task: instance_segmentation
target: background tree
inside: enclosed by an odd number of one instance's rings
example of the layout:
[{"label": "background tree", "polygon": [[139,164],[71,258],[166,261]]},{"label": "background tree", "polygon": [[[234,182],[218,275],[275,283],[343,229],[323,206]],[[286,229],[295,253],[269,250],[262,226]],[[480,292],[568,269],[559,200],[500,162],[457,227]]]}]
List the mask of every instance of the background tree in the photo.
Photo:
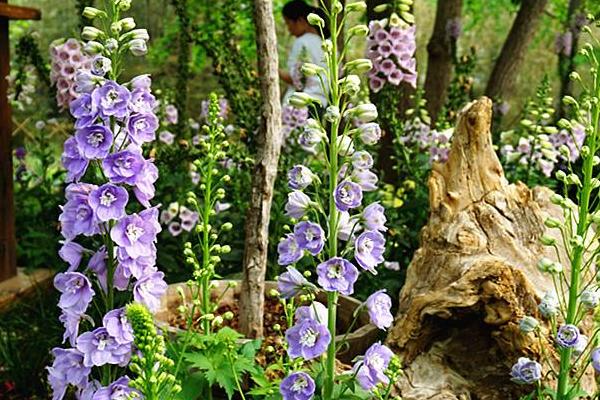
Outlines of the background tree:
[{"label": "background tree", "polygon": [[456,56],[456,44],[458,37],[457,31],[460,31],[460,26],[462,6],[462,0],[440,0],[437,4],[436,14],[433,31],[427,46],[428,53],[427,72],[424,87],[428,110],[433,123],[437,118],[438,114],[446,102],[448,85],[450,84],[453,66]]},{"label": "background tree", "polygon": [[267,265],[270,212],[279,156],[282,142],[281,131],[281,110],[278,68],[279,68],[276,31],[273,13],[273,5],[271,0],[254,0],[254,16],[256,28],[256,37],[262,106],[260,127],[256,139],[256,159],[250,196],[250,201],[245,224],[245,243],[243,261],[243,277],[240,301],[240,328],[247,337],[256,338],[263,336],[264,286]]},{"label": "background tree", "polygon": [[503,98],[513,85],[524,60],[529,46],[532,41],[542,15],[549,0],[521,0],[520,7],[509,33],[495,64],[487,84],[485,94],[492,99],[499,99]]}]

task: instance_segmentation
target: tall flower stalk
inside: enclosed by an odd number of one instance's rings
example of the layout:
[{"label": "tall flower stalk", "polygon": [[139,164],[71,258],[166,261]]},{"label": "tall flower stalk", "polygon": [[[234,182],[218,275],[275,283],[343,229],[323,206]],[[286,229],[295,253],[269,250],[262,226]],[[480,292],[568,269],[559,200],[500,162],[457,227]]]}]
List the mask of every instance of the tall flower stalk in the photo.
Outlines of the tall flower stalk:
[{"label": "tall flower stalk", "polygon": [[[327,97],[327,104],[319,104],[317,99],[303,92],[293,93],[289,103],[296,108],[308,107],[313,118],[308,119],[304,130],[297,139],[307,151],[317,153],[326,173],[322,181],[305,165],[296,165],[288,173],[290,192],[285,209],[287,215],[294,219],[295,227],[278,244],[279,264],[288,266],[288,271],[279,277],[279,291],[285,299],[291,299],[306,291],[311,292],[316,288],[293,266],[308,255],[316,266],[317,283],[327,294],[327,307],[315,301],[296,309],[295,324],[286,331],[288,354],[292,360],[306,360],[321,359],[322,384],[320,388],[321,399],[335,399],[352,389],[336,377],[335,358],[342,344],[336,341],[336,327],[338,300],[340,295],[351,295],[360,271],[349,258],[353,255],[356,263],[364,270],[376,274],[376,266],[384,262],[385,239],[382,233],[386,231],[383,207],[377,202],[363,208],[363,192],[376,190],[377,176],[372,172],[373,158],[368,152],[356,147],[376,144],[382,134],[378,124],[373,122],[377,117],[376,107],[369,103],[355,106],[361,83],[359,75],[371,70],[373,63],[367,59],[358,59],[344,63],[349,41],[356,37],[363,38],[369,34],[369,28],[362,24],[349,29],[344,46],[338,49],[338,38],[350,12],[364,12],[366,5],[363,1],[347,4],[345,9],[339,1],[332,1],[329,10],[323,5],[332,39],[325,39],[322,33],[327,21],[315,14],[308,15],[308,22],[321,30],[326,67],[308,63],[302,65],[301,70],[306,76],[317,76]],[[392,383],[386,373],[394,354],[386,347],[377,342],[355,366],[352,378],[358,380],[361,387],[372,392],[375,398],[387,398]],[[317,385],[308,372],[297,370],[288,375],[281,383],[280,391],[284,399],[310,399],[317,390]],[[389,327],[393,319],[390,312],[391,300],[388,295],[381,291],[372,295],[366,303],[372,322],[383,329]],[[300,369],[303,363],[291,362],[292,369]],[[314,296],[298,296],[299,299],[314,299]],[[324,107],[321,117],[320,107]]]},{"label": "tall flower stalk", "polygon": [[142,146],[154,140],[158,122],[154,112],[157,103],[151,92],[151,81],[148,75],[139,76],[124,84],[118,83],[128,53],[138,56],[145,54],[148,35],[146,29],[135,29],[135,19],[120,17],[131,5],[131,0],[106,0],[104,10],[86,7],[83,14],[101,28],[87,26],[83,28],[84,51],[93,57],[91,69],[76,70],[75,89],[80,96],[69,105],[75,121],[75,134],[65,141],[62,162],[67,171],[66,203],[59,218],[64,242],[59,254],[69,265],[67,271],[56,275],[54,285],[61,293],[59,305],[62,311],[60,320],[65,326],[64,341],[69,341],[71,348],[54,348],[54,363],[48,369],[54,400],[62,399],[70,386],[74,387],[79,398],[101,398],[140,394],[129,386],[129,377],[123,375],[135,349],[132,327],[128,321],[124,306],[133,299],[152,311],[157,309],[167,286],[156,266],[156,236],[160,230],[157,207],[151,205],[158,172],[152,161],[143,157]]},{"label": "tall flower stalk", "polygon": [[[598,153],[600,130],[600,76],[598,70],[600,64],[597,53],[600,42],[592,35],[589,28],[583,28],[592,38],[594,44],[587,43],[580,52],[590,66],[590,82],[586,85],[575,71],[570,78],[580,84],[583,90],[579,101],[567,95],[562,102],[571,109],[572,118],[558,121],[559,128],[570,131],[576,126],[584,127],[586,136],[582,146],[577,148],[583,161],[581,171],[575,171],[569,163],[568,173],[559,170],[555,175],[562,184],[564,191],[563,195],[553,194],[551,201],[562,208],[564,222],[551,217],[544,221],[547,228],[558,231],[568,259],[562,260],[554,237],[546,235],[541,238],[542,244],[555,248],[558,261],[542,258],[538,265],[540,270],[551,275],[557,292],[545,294],[539,306],[540,315],[550,320],[551,330],[560,360],[557,366],[548,356],[548,351],[542,349],[544,369],[537,361],[521,358],[513,367],[511,375],[514,381],[521,384],[536,384],[536,389],[529,398],[543,399],[548,392],[557,400],[567,400],[589,396],[582,386],[582,379],[590,365],[600,372],[599,323],[589,324],[590,315],[596,313],[600,300],[597,271],[594,263],[600,253],[598,242],[599,235],[595,226],[600,222],[600,207],[596,200],[600,183],[593,170],[600,162]],[[526,316],[519,325],[524,334],[541,335],[539,324],[532,316]],[[543,388],[542,380],[545,376],[557,381],[554,388]],[[571,267],[567,274],[561,265],[568,262]],[[577,204],[567,196],[575,192]],[[596,392],[592,398],[597,398],[600,393]]]}]

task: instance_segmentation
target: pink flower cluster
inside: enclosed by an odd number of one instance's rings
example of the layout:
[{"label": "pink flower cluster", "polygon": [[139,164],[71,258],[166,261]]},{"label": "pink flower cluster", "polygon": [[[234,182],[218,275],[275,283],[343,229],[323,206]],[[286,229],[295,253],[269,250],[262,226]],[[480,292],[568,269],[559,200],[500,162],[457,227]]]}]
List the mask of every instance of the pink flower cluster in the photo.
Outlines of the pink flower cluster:
[{"label": "pink flower cluster", "polygon": [[369,26],[370,33],[367,43],[367,56],[373,63],[373,67],[369,73],[369,86],[373,92],[379,92],[387,82],[398,87],[403,81],[416,88],[417,80],[416,60],[415,56],[416,46],[415,25],[404,28],[396,26],[390,26],[386,23],[382,21],[370,21]]},{"label": "pink flower cluster", "polygon": [[54,42],[50,45],[51,65],[51,71],[50,76],[51,82],[55,85],[57,90],[56,99],[58,106],[62,109],[68,109],[71,102],[79,97],[79,93],[75,90],[75,76],[77,71],[90,71],[92,66],[92,59],[83,53],[81,44],[77,39],[71,38],[63,42],[59,41]]}]

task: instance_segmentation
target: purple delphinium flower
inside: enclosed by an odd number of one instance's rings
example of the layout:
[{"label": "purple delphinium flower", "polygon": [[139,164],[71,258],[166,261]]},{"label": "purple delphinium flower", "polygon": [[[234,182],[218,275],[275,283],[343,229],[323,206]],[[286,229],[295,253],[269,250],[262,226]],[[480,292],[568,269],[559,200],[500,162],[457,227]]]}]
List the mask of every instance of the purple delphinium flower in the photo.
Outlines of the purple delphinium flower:
[{"label": "purple delphinium flower", "polygon": [[580,339],[580,332],[578,328],[574,325],[570,324],[566,324],[560,326],[557,333],[556,340],[559,346],[566,348],[571,348],[575,347]]},{"label": "purple delphinium flower", "polygon": [[91,371],[90,367],[83,364],[84,357],[82,353],[75,349],[70,349],[54,348],[52,352],[54,359],[52,366],[47,367],[48,373],[48,380],[53,391],[53,399],[62,399],[66,391],[68,385],[73,385],[79,387],[83,387],[87,385],[88,381],[88,377]]},{"label": "purple delphinium flower", "polygon": [[75,137],[69,137],[64,144],[64,149],[61,158],[61,162],[63,166],[67,171],[67,176],[64,181],[68,182],[78,181],[85,173],[90,161],[83,157],[80,151]]},{"label": "purple delphinium flower", "polygon": [[379,142],[382,133],[379,124],[372,122],[361,125],[358,129],[359,131],[358,135],[362,142],[367,145],[373,145]]},{"label": "purple delphinium flower", "polygon": [[63,310],[62,314],[59,316],[59,320],[63,325],[65,331],[63,335],[63,343],[68,339],[70,343],[73,348],[76,344],[76,340],[79,334],[79,325],[82,319],[90,317],[83,314],[77,312],[73,312],[69,310]]},{"label": "purple delphinium flower", "polygon": [[520,357],[517,363],[514,364],[511,371],[511,380],[519,384],[533,384],[541,379],[542,370],[542,366],[537,362],[525,357]]},{"label": "purple delphinium flower", "polygon": [[103,160],[102,165],[105,174],[110,181],[114,183],[125,183],[131,185],[135,185],[139,175],[145,167],[146,160],[143,158],[140,147],[131,145],[124,150],[111,154]]},{"label": "purple delphinium flower", "polygon": [[155,189],[154,184],[158,178],[158,169],[151,160],[146,160],[145,164],[143,169],[136,179],[136,184],[134,187],[134,193],[138,201],[145,207],[150,207],[150,200],[155,196]]},{"label": "purple delphinium flower", "polygon": [[159,140],[164,143],[170,145],[174,143],[174,138],[175,140],[176,135],[166,130],[164,130],[159,133]]},{"label": "purple delphinium flower", "polygon": [[118,219],[125,215],[125,210],[129,197],[127,190],[122,187],[108,183],[99,187],[91,192],[88,199],[89,204],[98,220],[105,222]]},{"label": "purple delphinium flower", "polygon": [[281,239],[277,246],[278,256],[278,265],[287,265],[295,263],[300,260],[303,256],[303,252],[302,248],[298,245],[297,239],[295,235],[290,233],[286,235],[286,237]]},{"label": "purple delphinium flower", "polygon": [[359,185],[353,182],[347,180],[340,183],[336,188],[334,194],[336,208],[340,211],[347,211],[350,209],[360,206],[363,197],[361,189]]},{"label": "purple delphinium flower", "polygon": [[316,321],[322,324],[327,325],[328,321],[328,309],[321,302],[313,301],[310,305],[298,307],[294,315],[296,321],[308,318]]},{"label": "purple delphinium flower", "polygon": [[126,317],[125,308],[119,308],[108,312],[103,319],[103,324],[107,331],[115,340],[118,344],[127,344],[132,343],[134,339],[133,334],[133,330]]},{"label": "purple delphinium flower", "polygon": [[390,296],[386,294],[386,290],[382,289],[374,293],[368,297],[365,304],[366,304],[371,323],[380,329],[385,330],[391,326],[394,318],[391,312],[392,301]]},{"label": "purple delphinium flower", "polygon": [[58,304],[61,309],[70,311],[74,313],[83,313],[91,302],[95,292],[91,287],[91,283],[86,276],[78,272],[67,272],[63,273],[58,273],[54,279],[54,285],[57,290],[61,292],[61,296]]},{"label": "purple delphinium flower", "polygon": [[149,92],[151,89],[152,80],[149,74],[143,74],[135,77],[130,81],[130,84],[133,90],[144,90]]},{"label": "purple delphinium flower", "polygon": [[107,156],[109,153],[110,148],[113,142],[113,136],[109,129],[102,125],[92,125],[76,130],[75,137],[79,152],[82,156],[89,160],[96,159],[101,159]]},{"label": "purple delphinium flower", "polygon": [[154,141],[159,124],[158,118],[152,113],[137,113],[130,116],[127,121],[127,131],[132,142],[138,145],[148,142]]},{"label": "purple delphinium flower", "polygon": [[378,231],[387,231],[385,224],[387,220],[384,213],[385,209],[377,201],[365,207],[362,213],[362,220],[364,225],[367,230]]},{"label": "purple delphinium flower", "polygon": [[135,258],[130,257],[123,248],[117,248],[117,258],[120,267],[122,265],[125,276],[129,277],[131,276],[138,280],[149,274],[158,271],[155,265],[156,259],[156,252],[154,252],[148,256],[143,256]]},{"label": "purple delphinium flower", "polygon": [[378,179],[377,175],[367,169],[354,169],[350,177],[350,180],[358,184],[363,191],[373,191],[377,189],[377,185]]},{"label": "purple delphinium flower", "polygon": [[108,81],[101,86],[93,90],[92,95],[92,110],[98,113],[104,117],[114,116],[118,118],[124,118],[128,112],[128,104],[131,97],[131,93],[127,88],[112,81]]},{"label": "purple delphinium flower", "polygon": [[104,76],[110,71],[112,67],[112,63],[110,59],[100,55],[98,55],[93,58],[91,66],[91,73],[98,76]]},{"label": "purple delphinium flower", "polygon": [[[129,386],[130,379],[126,376],[123,376],[113,382],[107,387],[102,387],[97,390],[94,394],[91,400],[114,400],[135,398],[139,398],[140,396],[139,392]],[[133,392],[137,394],[137,396],[132,396]]]},{"label": "purple delphinium flower", "polygon": [[375,267],[384,261],[383,254],[385,250],[385,239],[379,231],[365,231],[356,239],[354,256],[360,266],[364,269],[376,274]]},{"label": "purple delphinium flower", "polygon": [[335,257],[317,265],[318,283],[325,291],[338,291],[342,294],[347,295],[351,295],[353,292],[353,286],[358,277],[358,269],[349,261],[340,257]]},{"label": "purple delphinium flower", "polygon": [[355,152],[352,156],[352,167],[359,169],[368,169],[372,167],[374,163],[371,154],[366,151],[362,150]]},{"label": "purple delphinium flower", "polygon": [[302,165],[296,165],[287,173],[288,179],[288,185],[291,189],[296,190],[302,190],[309,186],[312,182],[314,178],[314,174],[312,173],[310,169]]},{"label": "purple delphinium flower", "polygon": [[150,113],[154,112],[157,103],[155,97],[148,90],[144,89],[134,89],[131,94],[131,100],[129,103],[129,109],[134,112],[139,113]]},{"label": "purple delphinium flower", "polygon": [[325,352],[331,340],[331,336],[326,326],[310,319],[303,319],[298,321],[295,325],[288,329],[285,334],[288,345],[288,355],[293,359],[300,357],[309,360],[316,358]]},{"label": "purple delphinium flower", "polygon": [[70,111],[72,116],[76,118],[75,127],[77,129],[92,125],[96,121],[98,114],[92,111],[91,99],[91,95],[87,93],[84,93],[80,95],[81,96],[70,103]]},{"label": "purple delphinium flower", "polygon": [[309,221],[303,221],[295,225],[294,230],[294,234],[297,243],[300,248],[306,250],[313,255],[316,255],[320,253],[324,246],[325,234],[320,225]]},{"label": "purple delphinium flower", "polygon": [[107,364],[111,364],[126,365],[130,357],[131,345],[119,345],[115,340],[107,331],[105,327],[99,327],[92,331],[83,333],[77,340],[77,348],[84,356],[83,365],[90,367],[95,366],[101,366]]},{"label": "purple delphinium flower", "polygon": [[82,234],[86,236],[90,236],[96,234],[98,231],[98,222],[95,217],[94,213],[89,204],[86,198],[77,197],[70,200],[62,207],[62,211],[59,216],[59,220],[61,223],[61,232],[64,237],[69,240],[74,239],[77,235]]},{"label": "purple delphinium flower", "polygon": [[110,234],[112,239],[117,245],[122,246],[128,255],[134,258],[151,255],[154,249],[154,242],[158,232],[154,224],[147,218],[143,218],[141,215],[133,214],[120,219],[112,229]]},{"label": "purple delphinium flower", "polygon": [[315,289],[315,286],[311,283],[294,267],[288,266],[287,268],[287,272],[282,273],[277,279],[278,289],[282,298],[287,299],[291,298],[307,290],[311,291]]},{"label": "purple delphinium flower", "polygon": [[315,384],[312,378],[306,372],[293,372],[281,381],[280,388],[280,393],[284,400],[310,400],[313,398],[315,390]]},{"label": "purple delphinium flower", "polygon": [[307,211],[312,203],[310,199],[307,195],[300,191],[294,190],[288,194],[288,200],[285,206],[286,215],[292,218],[296,218],[298,219],[304,216]]},{"label": "purple delphinium flower", "polygon": [[357,216],[350,217],[349,212],[340,212],[339,216],[340,215],[338,223],[338,238],[345,241],[355,237],[353,236],[362,229]]},{"label": "purple delphinium flower", "polygon": [[165,107],[165,115],[168,122],[172,124],[177,124],[178,120],[178,111],[177,109],[174,105],[170,104]]},{"label": "purple delphinium flower", "polygon": [[374,388],[380,383],[387,384],[389,383],[389,379],[385,373],[388,367],[389,363],[393,356],[393,352],[387,347],[379,343],[374,343],[366,352],[363,360],[354,365],[354,370],[356,373],[356,378],[362,388],[366,390],[370,390]]},{"label": "purple delphinium flower", "polygon": [[59,255],[63,261],[67,262],[69,265],[67,272],[75,271],[78,267],[81,261],[83,253],[86,249],[77,243],[72,241],[63,241],[63,245],[59,251]]},{"label": "purple delphinium flower", "polygon": [[105,246],[102,246],[90,259],[88,263],[88,269],[94,272],[103,291],[107,294],[107,278],[106,261],[108,257],[108,254]]},{"label": "purple delphinium flower", "polygon": [[151,312],[157,311],[160,307],[160,301],[162,297],[166,292],[168,286],[164,280],[164,272],[153,272],[143,277],[136,282],[133,289],[134,300],[145,305]]}]

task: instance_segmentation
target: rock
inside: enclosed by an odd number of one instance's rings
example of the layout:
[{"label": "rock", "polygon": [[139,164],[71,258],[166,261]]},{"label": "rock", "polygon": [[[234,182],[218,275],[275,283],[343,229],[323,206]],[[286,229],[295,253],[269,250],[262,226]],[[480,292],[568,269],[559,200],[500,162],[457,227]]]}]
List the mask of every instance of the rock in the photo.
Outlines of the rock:
[{"label": "rock", "polygon": [[[550,202],[551,190],[542,187],[530,189],[521,183],[509,184],[505,178],[501,165],[493,149],[490,131],[493,102],[484,97],[466,106],[459,117],[448,161],[433,167],[429,181],[430,219],[421,232],[421,244],[408,268],[406,282],[400,294],[400,309],[386,343],[402,357],[406,370],[397,388],[404,400],[439,399],[517,399],[530,388],[511,383],[509,374],[512,364],[521,356],[540,359],[540,345],[533,335],[522,335],[517,324],[524,315],[531,315],[541,320],[536,306],[546,291],[554,291],[552,277],[537,270],[537,263],[544,255],[556,261],[556,254],[540,244],[539,239],[546,230],[543,222],[549,215],[562,220],[562,210]],[[561,248],[561,260],[567,259]],[[548,343],[548,336],[542,341]]]}]

